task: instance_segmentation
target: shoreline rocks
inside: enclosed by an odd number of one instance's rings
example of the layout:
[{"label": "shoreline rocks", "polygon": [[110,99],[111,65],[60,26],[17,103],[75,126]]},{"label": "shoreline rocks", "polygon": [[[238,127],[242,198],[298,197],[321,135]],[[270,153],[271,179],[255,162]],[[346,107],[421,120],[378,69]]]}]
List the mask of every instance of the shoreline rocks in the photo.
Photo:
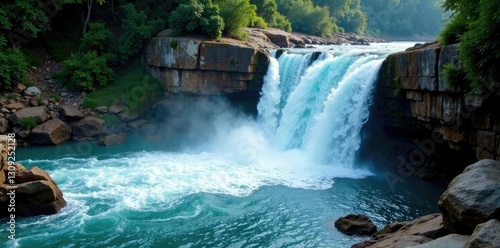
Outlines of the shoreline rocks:
[{"label": "shoreline rocks", "polygon": [[401,247],[432,248],[462,247],[467,248],[500,247],[500,221],[498,221],[500,210],[500,162],[493,160],[481,160],[469,166],[449,184],[448,188],[442,195],[439,201],[439,207],[443,214],[433,214],[421,217],[411,221],[392,223],[387,225],[381,230],[373,235],[372,239],[363,241],[353,245],[352,248],[379,248],[392,247],[397,248]]},{"label": "shoreline rocks", "polygon": [[[25,167],[18,163],[13,164],[9,164],[7,158],[7,150],[11,151],[14,144],[10,141],[9,137],[5,135],[0,135],[0,191],[0,218],[6,217],[15,214],[15,216],[26,216],[45,215],[58,213],[62,208],[66,206],[66,202],[61,191],[54,180],[50,177],[48,173],[35,166],[27,170]],[[15,212],[8,212],[12,204],[11,192],[14,192],[15,199],[14,204]],[[16,173],[14,178],[8,173]]]},{"label": "shoreline rocks", "polygon": [[500,162],[486,159],[477,162],[467,167],[464,172],[453,179],[448,186],[448,188],[442,195],[438,203],[438,205],[443,215],[444,226],[450,233],[471,234],[476,226],[491,219],[500,219]]},{"label": "shoreline rocks", "polygon": [[346,216],[341,218],[337,219],[334,224],[336,228],[343,233],[349,235],[369,235],[373,234],[378,231],[376,227],[373,223],[367,216],[356,214],[350,214]]}]

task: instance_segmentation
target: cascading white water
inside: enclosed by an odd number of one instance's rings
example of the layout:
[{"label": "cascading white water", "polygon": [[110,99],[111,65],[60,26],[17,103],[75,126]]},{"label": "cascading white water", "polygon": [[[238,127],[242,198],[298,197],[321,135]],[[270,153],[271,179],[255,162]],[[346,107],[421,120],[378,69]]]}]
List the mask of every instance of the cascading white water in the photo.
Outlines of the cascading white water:
[{"label": "cascading white water", "polygon": [[283,53],[278,60],[272,57],[268,72],[265,78],[258,107],[260,124],[271,134],[270,143],[284,151],[291,150],[301,151],[308,160],[320,164],[332,164],[345,167],[351,167],[354,161],[355,152],[359,148],[361,140],[359,134],[362,126],[368,118],[371,99],[371,94],[378,70],[383,60],[377,55],[370,55],[357,53],[334,56],[328,53],[322,53],[315,62],[311,63],[312,53],[304,54]]}]

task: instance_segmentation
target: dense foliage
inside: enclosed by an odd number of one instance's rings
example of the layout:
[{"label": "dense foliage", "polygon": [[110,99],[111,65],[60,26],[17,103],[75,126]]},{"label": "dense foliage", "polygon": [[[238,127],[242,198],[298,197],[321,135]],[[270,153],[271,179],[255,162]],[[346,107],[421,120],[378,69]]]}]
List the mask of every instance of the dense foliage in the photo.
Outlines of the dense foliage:
[{"label": "dense foliage", "polygon": [[104,23],[91,23],[89,26],[89,30],[83,37],[80,47],[80,51],[76,54],[72,54],[69,58],[64,61],[64,69],[58,74],[58,78],[67,85],[82,90],[91,91],[98,87],[104,86],[111,82],[113,77],[113,71],[110,66],[116,59],[116,54],[112,45],[111,44],[112,34],[110,30],[106,28]]},{"label": "dense foliage", "polygon": [[138,11],[133,4],[128,3],[122,6],[125,16],[121,27],[120,46],[120,61],[125,64],[134,56],[140,52],[144,45],[146,40],[150,38],[164,27],[164,21],[160,18],[152,19],[148,17],[145,11]]},{"label": "dense foliage", "polygon": [[21,51],[17,48],[5,48],[5,46],[0,45],[0,90],[5,90],[10,88],[16,84],[25,80],[26,80],[26,72],[27,64],[23,55]]},{"label": "dense foliage", "polygon": [[112,69],[108,66],[108,62],[104,57],[100,56],[94,51],[89,51],[83,54],[73,54],[71,57],[64,61],[64,68],[57,77],[71,87],[69,88],[75,87],[81,90],[92,91],[99,87],[105,86],[112,81],[114,73]]},{"label": "dense foliage", "polygon": [[224,22],[219,13],[219,7],[211,2],[211,0],[179,0],[179,6],[172,12],[170,14],[169,22],[176,35],[179,35],[191,32],[200,33],[204,33],[213,38],[217,38],[221,37],[224,26]]},{"label": "dense foliage", "polygon": [[219,14],[224,21],[224,32],[233,37],[241,39],[245,39],[248,37],[248,33],[244,29],[249,26],[257,18],[257,14],[256,12],[257,8],[255,5],[251,4],[249,0],[215,0],[214,3],[219,6],[220,9]]},{"label": "dense foliage", "polygon": [[472,90],[476,89],[480,85],[484,85],[490,88],[489,82],[497,84],[500,80],[500,72],[496,69],[500,61],[500,6],[497,0],[482,0],[478,2],[472,2],[468,0],[446,0],[444,4],[445,9],[452,12],[452,20],[441,34],[441,42],[448,43],[458,40],[460,43],[459,47],[460,51],[459,58],[467,76],[467,78],[472,84]]},{"label": "dense foliage", "polygon": [[278,10],[278,6],[275,0],[251,0],[250,2],[256,6],[257,6],[257,15],[261,17],[265,20],[269,27],[279,28],[288,32],[291,32],[292,30],[290,21],[282,14]]},{"label": "dense foliage", "polygon": [[[145,0],[141,1],[119,0],[66,0],[54,1],[6,0],[0,3],[0,70],[1,89],[6,89],[18,82],[26,80],[27,57],[31,61],[36,61],[36,46],[26,47],[29,42],[33,41],[46,47],[53,59],[64,62],[65,67],[61,78],[67,83],[72,84],[81,89],[90,90],[109,83],[112,72],[135,61],[146,41],[163,29],[171,27],[176,35],[193,33],[198,34],[205,34],[213,38],[219,38],[223,34],[242,39],[248,37],[244,27],[270,27],[330,37],[334,32],[355,32],[360,34],[367,32],[377,35],[389,34],[402,36],[417,34],[431,34],[439,28],[438,21],[441,17],[434,3],[445,0]],[[461,15],[455,14],[456,30],[449,31],[449,43],[461,38],[465,44],[466,36],[456,36],[464,32],[465,24],[459,23]],[[461,0],[448,0],[446,8],[456,13],[472,11],[477,14],[481,11],[468,9],[475,4],[465,7],[460,4]],[[87,70],[94,70],[96,65],[102,66],[97,72]],[[80,78],[81,82],[75,82],[75,78]],[[51,17],[58,20],[51,23]],[[482,62],[489,65],[489,59]],[[65,24],[67,18],[73,19]]]},{"label": "dense foliage", "polygon": [[316,5],[310,0],[294,0],[290,1],[286,0],[278,0],[277,2],[279,11],[285,14],[285,15],[291,23],[294,31],[312,34],[322,36],[331,36],[335,32],[343,31],[335,23],[335,19],[331,17],[329,8],[325,6],[321,7]]},{"label": "dense foliage", "polygon": [[335,20],[335,24],[340,27],[347,32],[354,32],[360,34],[364,34],[367,24],[367,18],[366,14],[361,9],[361,0],[312,0],[317,5],[322,6],[326,6],[330,9],[330,14]]}]

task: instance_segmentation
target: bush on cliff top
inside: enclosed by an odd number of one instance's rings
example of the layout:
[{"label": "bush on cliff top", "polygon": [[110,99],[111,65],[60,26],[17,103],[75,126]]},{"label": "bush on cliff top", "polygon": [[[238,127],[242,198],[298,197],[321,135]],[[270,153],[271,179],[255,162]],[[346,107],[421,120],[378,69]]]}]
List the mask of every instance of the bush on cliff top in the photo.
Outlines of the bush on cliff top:
[{"label": "bush on cliff top", "polygon": [[251,24],[253,20],[257,18],[257,14],[256,12],[257,8],[255,5],[251,4],[249,0],[215,0],[214,3],[218,5],[220,9],[219,14],[224,21],[224,27],[223,31],[230,36],[240,39],[244,40],[248,38],[248,34],[244,29]]},{"label": "bush on cliff top", "polygon": [[459,58],[474,91],[481,85],[491,81],[495,84],[500,81],[500,71],[496,69],[500,61],[500,7],[497,0],[484,0],[477,2],[466,0],[446,0],[443,6],[447,10],[453,12],[453,20],[441,34],[441,41],[446,44],[453,41],[457,37],[460,42],[459,49],[460,49]]},{"label": "bush on cliff top", "polygon": [[170,13],[169,23],[175,34],[180,35],[187,33],[202,33],[206,34],[212,38],[216,39],[221,37],[224,26],[224,22],[219,13],[219,7],[211,2],[211,0],[179,0],[179,5],[175,10]]}]

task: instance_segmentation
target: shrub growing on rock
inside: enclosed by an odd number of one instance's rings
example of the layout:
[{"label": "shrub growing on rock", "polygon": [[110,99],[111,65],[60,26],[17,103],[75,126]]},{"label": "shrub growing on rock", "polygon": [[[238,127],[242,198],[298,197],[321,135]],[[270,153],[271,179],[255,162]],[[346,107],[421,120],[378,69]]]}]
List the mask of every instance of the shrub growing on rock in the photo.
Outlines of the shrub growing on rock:
[{"label": "shrub growing on rock", "polygon": [[222,18],[219,14],[219,7],[211,2],[211,0],[179,0],[179,5],[170,15],[169,22],[170,26],[174,31],[175,35],[180,35],[191,32],[197,32],[204,33],[213,38],[220,38],[224,27],[224,22]]},{"label": "shrub growing on rock", "polygon": [[37,126],[37,124],[34,118],[32,117],[25,117],[27,118],[22,118],[19,123],[20,126],[25,130],[30,130]]},{"label": "shrub growing on rock", "polygon": [[244,40],[248,38],[248,34],[244,29],[251,24],[253,20],[257,18],[257,14],[256,12],[257,8],[255,5],[251,4],[249,0],[215,0],[214,3],[218,5],[220,9],[219,13],[224,21],[224,32],[233,37]]},{"label": "shrub growing on rock", "polygon": [[446,0],[443,6],[447,10],[453,12],[453,21],[449,23],[441,34],[441,42],[445,44],[459,40],[460,44],[459,49],[460,49],[459,58],[467,75],[467,79],[471,82],[472,89],[473,91],[485,82],[500,82],[500,72],[496,69],[500,59],[500,44],[498,35],[500,32],[500,8],[497,0],[484,0],[480,1],[458,0]]}]

